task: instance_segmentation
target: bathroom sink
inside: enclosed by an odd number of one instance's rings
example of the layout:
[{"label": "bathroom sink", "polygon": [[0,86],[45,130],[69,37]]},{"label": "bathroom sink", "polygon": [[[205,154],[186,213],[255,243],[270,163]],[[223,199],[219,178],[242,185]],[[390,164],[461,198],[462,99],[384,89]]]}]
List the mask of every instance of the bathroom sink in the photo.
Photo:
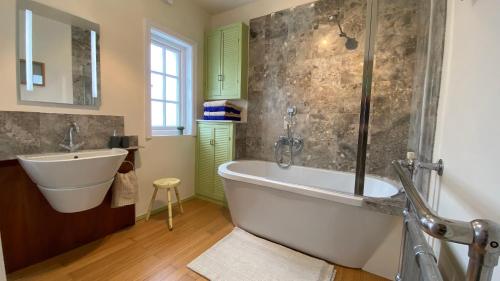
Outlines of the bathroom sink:
[{"label": "bathroom sink", "polygon": [[110,149],[94,150],[66,153],[57,153],[26,155],[19,155],[18,160],[29,176],[38,187],[53,208],[58,211],[64,213],[72,213],[87,210],[95,207],[101,204],[114,179],[116,173],[128,153],[125,149]]}]

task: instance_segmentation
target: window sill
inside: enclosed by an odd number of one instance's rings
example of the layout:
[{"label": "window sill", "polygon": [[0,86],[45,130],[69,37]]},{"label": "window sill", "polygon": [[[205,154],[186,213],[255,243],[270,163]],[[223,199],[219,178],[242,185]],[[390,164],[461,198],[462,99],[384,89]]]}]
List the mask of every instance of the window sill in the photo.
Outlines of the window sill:
[{"label": "window sill", "polygon": [[178,130],[153,130],[151,136],[151,138],[162,137],[172,137],[195,136],[195,135],[189,132],[186,132],[182,135],[179,134]]},{"label": "window sill", "polygon": [[185,134],[183,135],[154,135],[146,139],[161,138],[167,138],[184,137],[196,137],[196,135],[188,134],[190,135]]}]

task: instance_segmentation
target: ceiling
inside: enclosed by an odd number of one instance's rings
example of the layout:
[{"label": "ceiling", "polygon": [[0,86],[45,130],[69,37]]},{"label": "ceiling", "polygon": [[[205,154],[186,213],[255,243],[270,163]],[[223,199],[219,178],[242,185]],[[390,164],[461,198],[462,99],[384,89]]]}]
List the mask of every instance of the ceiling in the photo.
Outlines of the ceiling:
[{"label": "ceiling", "polygon": [[255,0],[193,0],[196,2],[201,6],[208,12],[211,14],[215,14],[229,10],[246,4],[252,2],[257,1]]}]

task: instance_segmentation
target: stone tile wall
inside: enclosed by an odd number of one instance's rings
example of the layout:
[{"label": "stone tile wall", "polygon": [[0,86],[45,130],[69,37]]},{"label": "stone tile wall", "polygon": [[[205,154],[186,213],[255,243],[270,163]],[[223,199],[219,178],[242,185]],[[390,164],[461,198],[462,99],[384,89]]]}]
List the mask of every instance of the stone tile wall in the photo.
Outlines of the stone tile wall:
[{"label": "stone tile wall", "polygon": [[[237,149],[246,153],[240,158],[274,161],[273,145],[279,135],[283,134],[283,117],[288,106],[297,106],[298,112],[296,133],[304,137],[305,143],[304,151],[294,160],[297,165],[355,172],[360,109],[365,37],[366,1],[360,0],[335,1],[331,0],[321,0],[310,4],[303,5],[251,20],[250,29],[249,91],[245,149]],[[398,158],[407,150],[410,119],[410,105],[414,72],[416,36],[416,0],[388,1],[379,8],[384,11],[380,15],[377,57],[374,76],[373,111],[369,141],[368,172],[382,176],[391,176],[388,167],[390,160]],[[348,36],[353,37],[359,42],[356,50],[348,50],[345,46],[345,38],[339,37],[339,30],[336,23],[328,20],[328,15],[339,15],[341,26]]]},{"label": "stone tile wall", "polygon": [[[425,162],[432,162],[434,139],[436,126],[440,87],[446,23],[446,1],[437,1],[425,0],[418,2],[417,16],[418,21],[416,57],[417,62],[411,106],[411,116],[409,136],[409,150],[417,153],[418,160]],[[414,181],[418,189],[427,197],[430,178],[430,171],[420,169],[415,176]],[[426,62],[430,62],[428,66]]]},{"label": "stone tile wall", "polygon": [[[284,134],[283,119],[287,106],[298,106],[296,133],[304,137],[305,141],[304,151],[294,160],[299,165],[347,171],[355,171],[362,75],[366,1],[344,1],[342,8],[334,1],[320,1],[300,6],[255,19],[250,21],[250,41],[248,119],[245,158],[273,161],[273,146],[278,136]],[[338,36],[339,32],[336,23],[328,21],[328,15],[338,14],[344,31],[359,42],[356,50],[346,50],[345,39]]]},{"label": "stone tile wall", "polygon": [[[95,105],[99,102],[97,98],[92,98],[92,80],[91,47],[91,33],[89,29],[84,29],[80,27],[72,25],[71,27],[72,43],[72,62],[73,96],[73,104],[78,105]],[[99,34],[97,34],[96,42],[97,46],[97,61],[98,93],[100,90],[100,55]]]},{"label": "stone tile wall", "polygon": [[96,149],[108,147],[109,139],[116,129],[116,134],[123,135],[124,131],[124,118],[120,116],[86,115],[58,114],[48,113],[28,112],[0,111],[0,160],[16,159],[16,155],[38,153],[65,151],[58,144],[63,143],[68,144],[68,129],[71,122],[75,122],[79,125],[80,131],[76,136],[74,140],[75,143],[86,142],[81,149]]},{"label": "stone tile wall", "polygon": [[417,39],[418,27],[417,5],[419,1],[413,0],[379,0],[378,23],[375,45],[375,58],[374,62],[369,131],[369,138],[367,150],[366,173],[397,179],[397,175],[395,174],[391,165],[392,160],[405,158],[408,147],[412,98],[414,91],[414,79],[417,60],[416,49],[419,43]]}]

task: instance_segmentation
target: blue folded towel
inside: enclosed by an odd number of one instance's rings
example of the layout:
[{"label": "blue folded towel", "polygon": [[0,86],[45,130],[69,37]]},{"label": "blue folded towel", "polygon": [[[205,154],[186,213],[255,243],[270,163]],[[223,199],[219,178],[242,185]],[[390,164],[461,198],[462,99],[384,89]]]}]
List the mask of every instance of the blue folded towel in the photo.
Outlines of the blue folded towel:
[{"label": "blue folded towel", "polygon": [[226,100],[222,100],[218,101],[204,102],[204,115],[203,120],[222,120],[241,121],[241,108],[237,106]]},{"label": "blue folded towel", "polygon": [[233,107],[225,106],[205,106],[204,109],[205,112],[225,112],[239,114],[241,113],[241,111]]},{"label": "blue folded towel", "polygon": [[241,121],[241,117],[227,116],[204,116],[203,119],[206,120],[217,120],[222,121],[220,120],[235,121]]}]

